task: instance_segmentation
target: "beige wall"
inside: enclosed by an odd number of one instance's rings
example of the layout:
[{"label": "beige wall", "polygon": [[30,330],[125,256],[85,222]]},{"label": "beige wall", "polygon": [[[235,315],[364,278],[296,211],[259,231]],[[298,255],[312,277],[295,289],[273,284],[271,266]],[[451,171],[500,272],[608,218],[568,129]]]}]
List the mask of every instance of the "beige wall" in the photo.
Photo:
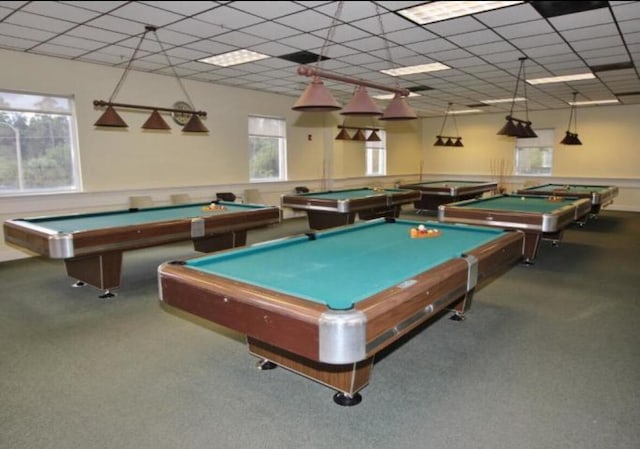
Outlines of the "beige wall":
[{"label": "beige wall", "polygon": [[[640,105],[623,105],[621,106],[586,106],[578,108],[578,133],[583,146],[569,146],[558,144],[554,147],[553,170],[552,176],[557,177],[611,178],[640,179],[640,153],[637,142],[640,142]],[[433,173],[474,174],[490,174],[490,160],[504,159],[513,164],[514,158],[514,138],[495,135],[505,122],[502,114],[456,116],[458,128],[464,144],[464,148],[434,147],[433,143],[442,125],[443,118],[423,120],[423,133],[425,137],[425,146],[424,150],[427,172]],[[570,110],[562,110],[539,112],[530,112],[530,118],[534,129],[555,129],[557,143],[565,136]],[[447,122],[447,130],[450,125],[450,118]]]},{"label": "beige wall", "polygon": [[[462,149],[432,147],[443,118],[422,119],[406,122],[377,122],[371,119],[346,119],[337,113],[300,113],[290,110],[295,98],[186,80],[184,84],[197,109],[207,111],[206,125],[210,131],[207,135],[186,135],[167,117],[172,129],[168,131],[145,131],[139,128],[149,115],[143,111],[119,111],[129,125],[128,129],[97,129],[93,125],[102,112],[93,108],[93,100],[108,100],[123,73],[123,69],[1,50],[0,89],[57,95],[74,95],[83,187],[83,193],[39,196],[0,197],[0,220],[18,217],[127,207],[128,195],[149,194],[159,203],[168,202],[169,193],[188,192],[195,199],[210,199],[214,192],[230,190],[240,194],[247,188],[258,188],[265,203],[279,205],[279,197],[297,185],[307,185],[314,189],[381,184],[391,185],[398,180],[406,182],[454,176],[476,179],[492,179],[490,161],[500,159],[511,160],[513,156],[513,139],[495,135],[504,121],[504,114],[483,114],[457,117],[458,128],[465,145]],[[616,207],[640,211],[640,128],[638,124],[640,105],[608,107],[585,107],[579,109],[578,130],[584,145],[579,147],[556,146],[553,177],[549,182],[583,182],[621,185],[621,192]],[[250,114],[285,118],[287,122],[288,182],[252,184],[248,181],[247,141],[247,119]],[[130,71],[113,101],[151,106],[168,107],[185,98],[175,77]],[[364,142],[334,141],[338,124],[381,127],[387,130],[388,165],[386,177],[365,178]],[[568,110],[530,113],[535,128],[556,128],[558,142],[565,130],[569,114]],[[515,187],[525,180],[515,177],[511,181]],[[2,253],[6,248],[0,247],[0,260],[5,258]]]}]

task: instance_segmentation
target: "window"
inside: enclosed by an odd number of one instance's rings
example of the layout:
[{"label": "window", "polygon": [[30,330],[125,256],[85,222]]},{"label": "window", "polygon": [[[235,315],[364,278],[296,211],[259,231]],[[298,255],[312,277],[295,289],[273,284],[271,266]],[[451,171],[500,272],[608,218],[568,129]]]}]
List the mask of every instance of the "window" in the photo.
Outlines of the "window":
[{"label": "window", "polygon": [[65,192],[79,190],[80,185],[75,136],[75,125],[72,98],[33,94],[28,94],[0,91],[0,194],[51,192]]},{"label": "window", "polygon": [[285,120],[277,118],[261,117],[254,116],[249,118],[249,159],[250,181],[254,182],[275,181],[279,181],[286,180],[286,124]]},{"label": "window", "polygon": [[555,134],[554,130],[535,130],[538,138],[520,138],[516,140],[515,158],[516,162],[515,173],[517,175],[550,176],[552,172],[553,146],[555,139]]},{"label": "window", "polygon": [[380,141],[365,141],[366,159],[366,176],[386,175],[386,134],[384,130],[375,131],[380,138]]}]

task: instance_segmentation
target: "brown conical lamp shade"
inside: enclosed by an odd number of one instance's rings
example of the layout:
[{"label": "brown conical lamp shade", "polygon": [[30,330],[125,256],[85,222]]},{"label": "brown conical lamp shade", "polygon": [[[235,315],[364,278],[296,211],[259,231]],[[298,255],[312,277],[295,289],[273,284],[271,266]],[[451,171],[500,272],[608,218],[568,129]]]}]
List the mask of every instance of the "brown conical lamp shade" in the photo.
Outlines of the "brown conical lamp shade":
[{"label": "brown conical lamp shade", "polygon": [[449,147],[454,146],[454,144],[451,138],[447,138],[447,140],[444,145],[445,146]]},{"label": "brown conical lamp shade", "polygon": [[338,140],[351,140],[351,136],[349,134],[346,130],[347,129],[342,128],[338,134],[335,139]]},{"label": "brown conical lamp shade", "polygon": [[353,136],[352,140],[359,141],[366,141],[367,139],[363,131],[364,130],[358,129],[354,136]]},{"label": "brown conical lamp shade", "polygon": [[400,95],[396,93],[393,99],[385,110],[383,114],[378,120],[397,120],[395,121],[417,119],[417,115],[409,106],[406,102],[405,98]]},{"label": "brown conical lamp shade", "polygon": [[462,138],[460,137],[458,138],[457,138],[455,143],[454,144],[455,147],[464,147],[464,145],[463,145],[461,140]]},{"label": "brown conical lamp shade", "polygon": [[191,118],[185,125],[182,130],[184,132],[190,132],[205,133],[209,131],[205,126],[200,119],[197,114],[193,114]]},{"label": "brown conical lamp shade", "polygon": [[444,141],[443,141],[441,136],[437,136],[437,139],[435,143],[434,142],[434,146],[443,146],[445,145]]},{"label": "brown conical lamp shade", "polygon": [[529,137],[531,138],[538,137],[534,130],[532,129],[531,124],[532,123],[526,123],[528,124],[524,125],[524,131],[526,135],[525,137]]},{"label": "brown conical lamp shade", "polygon": [[517,127],[513,122],[511,119],[507,119],[507,123],[496,133],[499,135],[514,136],[518,136],[519,131]]},{"label": "brown conical lamp shade", "polygon": [[367,141],[381,141],[381,140],[376,131],[377,130],[372,130],[368,138],[367,137]]},{"label": "brown conical lamp shade", "polygon": [[291,109],[293,110],[307,112],[326,112],[338,110],[341,108],[340,106],[331,95],[320,78],[315,77],[307,87]]},{"label": "brown conical lamp shade", "polygon": [[105,111],[100,117],[94,124],[94,126],[109,127],[121,127],[125,128],[129,126],[126,123],[119,115],[112,106],[109,105]]},{"label": "brown conical lamp shade", "polygon": [[565,137],[559,142],[562,144],[567,145],[571,145],[571,134],[568,130],[565,134]]},{"label": "brown conical lamp shade", "polygon": [[369,95],[365,86],[358,86],[356,92],[351,100],[342,110],[340,114],[348,116],[378,116],[382,115],[382,112]]},{"label": "brown conical lamp shade", "polygon": [[142,126],[143,129],[154,130],[167,130],[171,128],[162,117],[157,110],[153,110],[152,114],[150,116],[147,120]]}]

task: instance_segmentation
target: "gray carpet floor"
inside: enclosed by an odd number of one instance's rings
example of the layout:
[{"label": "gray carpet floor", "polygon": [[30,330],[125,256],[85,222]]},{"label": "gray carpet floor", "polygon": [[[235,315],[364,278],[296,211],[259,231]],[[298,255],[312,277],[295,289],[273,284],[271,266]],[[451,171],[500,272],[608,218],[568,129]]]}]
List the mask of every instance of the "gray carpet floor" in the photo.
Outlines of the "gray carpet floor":
[{"label": "gray carpet floor", "polygon": [[[115,299],[99,300],[97,289],[71,287],[62,262],[39,257],[0,263],[0,449],[186,448],[255,448],[366,449],[375,448],[520,449],[638,449],[640,445],[640,267],[640,214],[605,210],[583,228],[570,227],[558,248],[545,241],[534,266],[518,265],[478,291],[465,321],[434,320],[384,354],[376,361],[370,385],[362,391],[363,401],[356,407],[340,407],[332,402],[332,390],[283,369],[258,371],[242,336],[164,306],[158,300],[156,267],[166,260],[195,255],[189,243],[170,245],[125,253],[122,284]],[[249,231],[250,243],[306,231],[305,217],[265,229]],[[422,219],[427,217],[404,213],[404,217]]]}]

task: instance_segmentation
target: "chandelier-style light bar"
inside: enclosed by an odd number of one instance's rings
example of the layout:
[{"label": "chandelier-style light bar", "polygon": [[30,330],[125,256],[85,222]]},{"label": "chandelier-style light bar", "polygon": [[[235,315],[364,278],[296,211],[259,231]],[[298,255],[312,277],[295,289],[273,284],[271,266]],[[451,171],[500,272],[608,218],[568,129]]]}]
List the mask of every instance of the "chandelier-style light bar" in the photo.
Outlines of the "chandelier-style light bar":
[{"label": "chandelier-style light bar", "polygon": [[[340,131],[334,140],[343,140],[366,141],[381,141],[381,140],[378,134],[379,128],[371,128],[350,126],[338,125]],[[356,132],[352,138],[346,130],[356,130]],[[364,133],[369,133],[368,136]]]},{"label": "chandelier-style light bar", "polygon": [[[576,100],[577,92],[573,92],[573,100],[571,103],[571,107],[569,121],[565,137],[561,141],[560,143],[566,145],[582,145],[582,143],[578,137],[577,128],[577,117]],[[573,128],[575,132],[571,132],[572,120],[573,122],[574,128]]]},{"label": "chandelier-style light bar", "polygon": [[[379,115],[379,113],[369,112],[363,112],[367,107],[361,105],[367,101],[361,100],[364,96],[361,88],[368,87],[395,93],[394,98],[379,118],[379,120],[407,120],[416,119],[417,115],[405,101],[411,92],[407,89],[386,86],[361,79],[356,79],[306,66],[300,66],[297,70],[297,74],[315,78],[311,85],[305,90],[292,109],[300,111],[309,111],[314,112],[341,109],[328,109],[333,105],[338,105],[328,92],[320,94],[319,84],[310,89],[320,78],[330,79],[356,85],[360,91],[360,100],[351,102],[346,115]],[[359,96],[357,91],[354,99]],[[326,89],[320,80],[322,88]],[[316,99],[321,100],[314,103]],[[374,102],[369,98],[372,104]]]},{"label": "chandelier-style light bar", "polygon": [[[333,73],[322,71],[319,66],[320,62],[323,58],[327,44],[331,39],[342,11],[344,1],[338,1],[336,12],[323,45],[315,68],[301,65],[296,72],[300,75],[312,77],[312,81],[293,106],[293,110],[304,112],[319,112],[336,111],[341,109],[340,105],[334,99],[322,81],[322,78],[348,83],[357,86],[355,94],[351,101],[342,109],[341,114],[347,116],[375,116],[382,120],[409,120],[416,119],[417,115],[405,101],[411,92],[407,89],[395,88],[359,79],[352,78]],[[394,93],[394,97],[383,113],[367,92],[367,87]],[[379,6],[375,5],[381,30],[381,35],[385,35],[380,16]],[[389,48],[387,43],[387,50],[391,61]]]},{"label": "chandelier-style light bar", "polygon": [[462,138],[459,135],[456,119],[454,114],[452,114],[452,118],[454,122],[455,132],[456,130],[456,136],[449,136],[443,135],[448,116],[450,115],[450,110],[453,103],[449,103],[446,111],[441,129],[433,146],[461,147],[465,146],[461,142]]},{"label": "chandelier-style light bar", "polygon": [[170,61],[166,52],[156,33],[157,28],[153,26],[147,25],[141,37],[139,42],[122,75],[108,101],[98,100],[93,101],[94,106],[106,109],[99,119],[95,122],[94,126],[99,127],[124,128],[128,127],[127,123],[120,117],[115,108],[121,108],[137,110],[151,110],[152,112],[150,116],[142,126],[143,129],[152,130],[168,130],[170,127],[159,113],[166,112],[183,116],[191,116],[182,129],[183,132],[187,132],[206,133],[208,130],[198,117],[206,117],[207,113],[203,111],[197,111],[193,109],[177,109],[121,103],[114,102],[115,97],[120,89],[126,77],[146,35],[150,32],[154,33],[156,40],[167,60],[169,66],[173,71],[175,77],[190,105],[194,104],[193,103]]},{"label": "chandelier-style light bar", "polygon": [[524,97],[527,102],[526,90],[525,73],[524,64],[527,57],[519,57],[520,65],[510,111],[509,115],[504,118],[508,121],[497,133],[499,135],[504,135],[512,137],[526,138],[531,137],[538,137],[531,127],[532,123],[529,119],[528,114],[528,103],[525,103],[526,119],[519,119],[513,116],[513,111],[518,92],[518,88],[521,80],[523,81]]}]

